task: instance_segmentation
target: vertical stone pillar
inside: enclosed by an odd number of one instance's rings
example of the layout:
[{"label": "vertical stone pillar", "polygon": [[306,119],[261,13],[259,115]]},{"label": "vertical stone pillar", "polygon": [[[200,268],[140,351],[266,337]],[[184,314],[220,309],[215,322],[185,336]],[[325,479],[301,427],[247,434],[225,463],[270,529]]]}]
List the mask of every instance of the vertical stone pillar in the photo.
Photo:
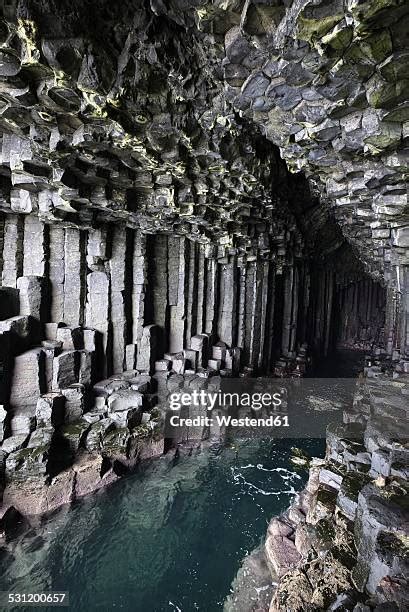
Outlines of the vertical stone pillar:
[{"label": "vertical stone pillar", "polygon": [[7,214],[4,225],[3,261],[2,280],[2,285],[16,288],[17,284],[17,278],[23,274],[23,251],[24,229],[24,217],[20,215],[11,215]]},{"label": "vertical stone pillar", "polygon": [[191,338],[196,332],[197,293],[197,262],[196,255],[197,251],[196,248],[197,246],[195,242],[191,240],[187,240],[187,283],[186,316],[185,339],[185,345],[189,347]]},{"label": "vertical stone pillar", "polygon": [[103,378],[111,373],[112,366],[111,347],[112,343],[111,336],[110,311],[109,297],[110,291],[110,282],[106,272],[90,272],[87,277],[87,292],[86,315],[86,326],[97,330],[101,334],[103,354],[98,356],[98,367],[102,371],[97,373],[97,377]]},{"label": "vertical stone pillar", "polygon": [[67,228],[65,231],[64,254],[64,308],[63,321],[68,325],[75,325],[82,324],[84,320],[85,274],[86,269],[85,252],[85,233],[75,228]]},{"label": "vertical stone pillar", "polygon": [[137,368],[142,371],[153,374],[155,361],[158,359],[161,353],[158,344],[158,337],[160,340],[161,331],[158,326],[152,324],[144,327],[141,339],[138,345],[137,362]]},{"label": "vertical stone pillar", "polygon": [[285,268],[284,273],[284,303],[283,324],[282,347],[282,354],[289,357],[293,349],[293,339],[292,341],[293,333],[292,329],[293,323],[293,309],[294,275],[294,266],[290,265]]},{"label": "vertical stone pillar", "polygon": [[236,275],[237,271],[236,262],[236,258],[232,257],[230,261],[219,265],[219,274],[220,278],[219,289],[219,305],[217,327],[217,334],[220,340],[226,343],[230,348],[236,344],[237,331],[236,326],[236,310],[237,306],[236,287]]},{"label": "vertical stone pillar", "polygon": [[257,287],[256,279],[257,265],[255,261],[247,263],[246,282],[245,309],[246,316],[245,317],[245,337],[243,350],[244,364],[250,366],[252,363],[254,344],[254,332],[255,310]]},{"label": "vertical stone pillar", "polygon": [[154,317],[155,324],[162,328],[162,334],[165,334],[167,323],[167,306],[168,288],[167,284],[168,274],[167,261],[168,241],[168,237],[164,235],[159,234],[154,237],[154,262],[152,262],[153,278],[148,279],[153,285],[153,295]]},{"label": "vertical stone pillar", "polygon": [[134,231],[132,268],[133,270],[132,307],[132,340],[134,344],[138,343],[142,336],[144,321],[145,291],[145,285],[147,281],[146,276],[146,236],[139,231]]},{"label": "vertical stone pillar", "polygon": [[23,272],[24,276],[36,276],[40,277],[45,275],[48,251],[48,241],[49,227],[43,224],[36,215],[27,215],[24,219],[24,239],[23,246],[24,250],[23,259]]},{"label": "vertical stone pillar", "polygon": [[169,352],[174,353],[182,351],[184,347],[184,343],[186,335],[186,289],[187,285],[186,272],[186,239],[183,237],[168,237],[168,243],[169,247],[168,254],[169,286],[169,291],[168,295],[170,316],[169,321]]},{"label": "vertical stone pillar", "polygon": [[265,317],[265,310],[262,303],[263,296],[264,266],[262,260],[257,260],[255,266],[254,304],[252,320],[252,345],[251,364],[253,368],[258,368],[261,358],[263,340],[262,335],[263,317]]},{"label": "vertical stone pillar", "polygon": [[112,242],[112,250],[111,257],[109,261],[110,275],[111,280],[110,285],[110,311],[112,323],[112,367],[114,373],[119,373],[124,370],[125,362],[125,347],[127,343],[126,296],[126,275],[127,241],[127,234],[126,227],[121,225],[116,225],[113,229]]},{"label": "vertical stone pillar", "polygon": [[333,306],[334,282],[334,274],[332,271],[328,271],[327,275],[326,292],[326,309],[325,330],[324,351],[324,355],[328,354],[331,337]]},{"label": "vertical stone pillar", "polygon": [[270,370],[272,349],[274,310],[274,272],[272,263],[269,261],[263,261],[263,274],[262,295],[261,299],[262,303],[262,316],[261,339],[261,345],[260,356],[258,366],[263,372],[267,372]]},{"label": "vertical stone pillar", "polygon": [[204,331],[203,327],[204,323],[204,304],[205,278],[205,264],[204,247],[202,244],[198,244],[198,254],[197,277],[197,297],[196,320],[196,333],[200,334]]},{"label": "vertical stone pillar", "polygon": [[300,298],[299,302],[300,306],[299,315],[299,325],[298,325],[300,336],[299,341],[302,343],[306,342],[308,333],[307,334],[308,319],[308,315],[310,300],[310,285],[311,281],[310,277],[310,273],[307,265],[303,265],[301,269],[301,281]]},{"label": "vertical stone pillar", "polygon": [[64,290],[65,268],[65,230],[52,224],[49,229],[49,269],[50,291],[50,321],[57,323],[64,321]]},{"label": "vertical stone pillar", "polygon": [[245,338],[245,319],[246,313],[245,309],[246,305],[246,264],[241,260],[239,261],[238,276],[238,308],[237,337],[237,346],[243,349]]},{"label": "vertical stone pillar", "polygon": [[168,303],[170,307],[177,306],[178,302],[179,278],[180,254],[180,248],[181,238],[178,237],[168,236],[168,251],[167,255],[168,263],[167,261],[168,271]]},{"label": "vertical stone pillar", "polygon": [[266,313],[262,306],[263,290],[263,278],[265,270],[262,262],[255,260],[248,262],[245,279],[246,286],[245,301],[245,331],[243,351],[244,364],[254,368],[258,367],[262,350],[264,339],[261,338],[262,320]]},{"label": "vertical stone pillar", "polygon": [[351,322],[350,339],[353,340],[357,337],[358,329],[358,323],[357,323],[359,315],[359,295],[360,283],[356,281],[353,286],[352,297],[352,311]]},{"label": "vertical stone pillar", "polygon": [[214,255],[214,251],[213,247],[208,247],[206,252],[205,271],[205,285],[206,289],[205,294],[205,333],[212,337],[213,337],[215,330],[215,325],[217,293],[217,264]]},{"label": "vertical stone pillar", "polygon": [[315,289],[316,293],[315,302],[315,309],[316,313],[315,318],[315,327],[313,336],[315,347],[319,352],[323,351],[325,336],[325,320],[326,298],[326,274],[325,270],[320,269],[318,274],[315,279]]},{"label": "vertical stone pillar", "polygon": [[366,282],[366,290],[365,303],[366,309],[365,316],[365,320],[367,328],[371,331],[375,332],[375,321],[371,321],[374,293],[374,284],[369,278]]}]

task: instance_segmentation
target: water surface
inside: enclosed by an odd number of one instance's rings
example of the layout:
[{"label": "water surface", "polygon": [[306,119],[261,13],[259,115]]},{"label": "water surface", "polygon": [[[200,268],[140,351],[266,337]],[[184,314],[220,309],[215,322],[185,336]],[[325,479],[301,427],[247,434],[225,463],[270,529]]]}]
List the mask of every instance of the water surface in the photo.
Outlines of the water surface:
[{"label": "water surface", "polygon": [[79,612],[118,610],[142,612],[196,611],[215,612],[221,609],[243,557],[260,544],[271,517],[283,511],[306,480],[306,471],[297,471],[289,461],[291,444],[302,447],[312,455],[324,455],[324,440],[255,440],[234,441],[234,446],[211,448],[173,461],[165,457],[148,463],[139,472],[80,502],[60,510],[43,523],[12,543],[12,551],[1,554],[2,590],[33,592],[56,590],[70,591],[70,609]]}]

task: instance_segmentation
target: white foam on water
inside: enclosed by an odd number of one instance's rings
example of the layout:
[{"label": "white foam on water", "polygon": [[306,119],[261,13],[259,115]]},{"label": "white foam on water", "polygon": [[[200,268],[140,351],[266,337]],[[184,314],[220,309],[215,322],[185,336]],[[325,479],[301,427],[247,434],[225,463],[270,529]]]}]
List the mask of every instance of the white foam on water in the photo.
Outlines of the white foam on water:
[{"label": "white foam on water", "polygon": [[[295,472],[281,467],[272,468],[270,469],[266,468],[261,464],[248,464],[248,465],[237,467],[232,466],[231,469],[234,484],[239,485],[245,485],[248,489],[242,492],[252,496],[254,498],[251,492],[258,494],[267,496],[293,495],[297,492],[290,481],[294,479],[301,479],[301,476]],[[276,472],[288,488],[285,489],[281,488],[277,490],[267,490],[258,486],[247,480],[241,472],[243,470],[249,469],[251,468],[255,468],[261,471],[270,472]]]}]

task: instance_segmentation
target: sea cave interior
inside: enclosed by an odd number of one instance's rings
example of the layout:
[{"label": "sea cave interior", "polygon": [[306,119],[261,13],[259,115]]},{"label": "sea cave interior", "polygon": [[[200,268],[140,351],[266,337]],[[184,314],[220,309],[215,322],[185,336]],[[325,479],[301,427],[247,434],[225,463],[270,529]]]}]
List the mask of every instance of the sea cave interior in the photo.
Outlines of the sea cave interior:
[{"label": "sea cave interior", "polygon": [[[77,612],[123,610],[137,612],[235,612],[406,611],[409,604],[408,563],[409,249],[408,156],[409,116],[409,4],[402,0],[2,0],[0,30],[0,609],[64,606]],[[279,411],[263,406],[266,426],[253,405],[223,406],[205,403],[211,395],[267,393],[272,387],[285,395]],[[203,404],[181,403],[175,410],[169,402],[195,392]],[[222,412],[239,421],[234,425],[216,419]]]}]

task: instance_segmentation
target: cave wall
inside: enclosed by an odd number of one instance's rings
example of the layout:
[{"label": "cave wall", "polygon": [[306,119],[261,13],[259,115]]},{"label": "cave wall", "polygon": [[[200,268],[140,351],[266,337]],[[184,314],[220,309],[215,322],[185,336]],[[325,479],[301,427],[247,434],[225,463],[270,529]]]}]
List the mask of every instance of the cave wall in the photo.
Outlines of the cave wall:
[{"label": "cave wall", "polygon": [[[101,352],[97,360],[99,378],[137,367],[144,370],[151,370],[164,353],[175,354],[191,348],[192,337],[205,333],[211,345],[220,341],[230,348],[238,348],[241,355],[241,367],[256,372],[271,372],[276,360],[281,357],[294,358],[299,347],[306,342],[323,355],[333,348],[335,328],[341,327],[340,341],[364,348],[374,343],[382,346],[384,290],[370,279],[358,280],[344,272],[342,277],[331,259],[318,261],[301,257],[302,235],[295,225],[279,238],[275,234],[276,252],[241,256],[228,246],[215,246],[164,233],[147,234],[120,223],[108,223],[98,228],[83,229],[43,223],[35,214],[18,215],[2,215],[1,233],[3,245],[0,267],[2,274],[1,298],[3,310],[0,325],[1,331],[23,335],[17,326],[36,321],[33,336],[29,333],[22,346],[36,345],[39,339],[56,341],[65,334],[83,334],[82,328],[98,331]],[[146,357],[146,331],[155,338],[151,356]],[[259,241],[269,241],[269,236],[260,228]],[[364,276],[356,259],[355,277]],[[351,285],[343,288],[347,278]],[[18,344],[15,353],[21,352]]]},{"label": "cave wall", "polygon": [[[317,355],[325,355],[337,344],[370,349],[375,345],[398,358],[408,351],[408,287],[405,203],[406,108],[399,82],[404,76],[406,6],[399,2],[365,11],[365,4],[292,2],[291,6],[239,2],[120,4],[73,1],[69,4],[23,0],[5,6],[2,25],[0,206],[1,336],[5,399],[9,396],[12,358],[47,341],[50,360],[77,373],[60,384],[77,384],[131,368],[154,371],[156,361],[170,356],[161,367],[189,368],[190,361],[183,352],[222,341],[231,352],[229,360],[219,358],[225,349],[210,348],[200,364],[229,369],[249,372],[273,371],[281,359],[292,360],[305,342]],[[59,357],[60,343],[74,355]],[[384,96],[374,96],[375,84]]]},{"label": "cave wall", "polygon": [[[168,393],[187,384],[196,389],[217,389],[221,375],[302,376],[309,358],[324,360],[337,347],[361,349],[393,360],[394,379],[381,372],[380,361],[366,368],[366,384],[357,391],[346,426],[329,432],[326,463],[314,469],[305,495],[290,512],[294,525],[294,542],[281,534],[268,553],[277,566],[307,552],[312,531],[303,531],[312,514],[336,524],[342,514],[359,529],[372,512],[361,487],[372,477],[370,496],[376,506],[383,491],[396,499],[395,485],[385,489],[385,478],[407,479],[404,448],[399,446],[408,405],[404,377],[409,370],[408,86],[409,6],[405,0],[150,0],[145,2],[101,0],[8,0],[1,6],[0,39],[0,487],[4,505],[29,514],[42,514],[104,486],[144,459],[164,453],[161,410],[156,409],[157,392]],[[359,561],[391,574],[377,543],[378,527],[357,544]],[[301,601],[312,600],[311,582],[301,582]],[[331,588],[331,597],[347,587]]]},{"label": "cave wall", "polygon": [[[391,355],[404,356],[408,349],[407,271],[402,183],[405,170],[397,168],[366,142],[367,131],[356,132],[357,150],[339,146],[336,159],[327,149],[346,136],[342,117],[357,112],[331,72],[336,61],[329,43],[322,55],[314,37],[299,36],[307,4],[295,2],[290,9],[235,2],[212,6],[174,3],[112,6],[110,2],[57,4],[33,0],[17,2],[4,9],[1,78],[2,89],[0,186],[1,358],[3,365],[3,403],[14,397],[13,383],[24,368],[33,373],[33,398],[50,389],[59,391],[76,384],[88,385],[123,370],[157,371],[206,368],[238,373],[282,372],[298,357],[305,359],[306,344],[317,356],[324,356],[338,344],[358,348],[385,350]],[[329,130],[327,117],[313,117],[320,129],[301,140],[294,137],[313,123],[311,105],[331,115],[336,107],[341,114]],[[338,174],[342,168],[359,188],[359,206],[342,200],[347,183]],[[354,20],[346,28],[360,49],[357,32],[369,44],[359,25],[366,15],[352,11]],[[384,150],[404,156],[405,139],[388,139]],[[377,192],[397,199],[395,210],[379,210]],[[390,127],[390,116],[376,114],[382,126],[365,121],[367,128],[381,131]],[[344,20],[326,20],[327,27],[343,34]],[[329,198],[331,181],[339,182],[342,198]],[[312,28],[322,18],[311,15]],[[318,65],[321,78],[313,77]],[[323,11],[333,11],[331,2]]]},{"label": "cave wall", "polygon": [[[334,214],[349,242],[355,245],[370,272],[399,288],[399,268],[407,266],[408,230],[407,170],[408,166],[408,38],[409,8],[404,0],[344,2],[340,0],[321,2],[300,0],[289,3],[249,3],[243,6],[231,1],[218,10],[229,12],[229,27],[224,30],[223,76],[228,96],[244,116],[263,126],[265,135],[279,146],[281,155],[293,170],[303,169]],[[217,38],[216,27],[211,28],[210,7],[207,26]],[[233,23],[233,17],[241,6],[239,23]]]}]

